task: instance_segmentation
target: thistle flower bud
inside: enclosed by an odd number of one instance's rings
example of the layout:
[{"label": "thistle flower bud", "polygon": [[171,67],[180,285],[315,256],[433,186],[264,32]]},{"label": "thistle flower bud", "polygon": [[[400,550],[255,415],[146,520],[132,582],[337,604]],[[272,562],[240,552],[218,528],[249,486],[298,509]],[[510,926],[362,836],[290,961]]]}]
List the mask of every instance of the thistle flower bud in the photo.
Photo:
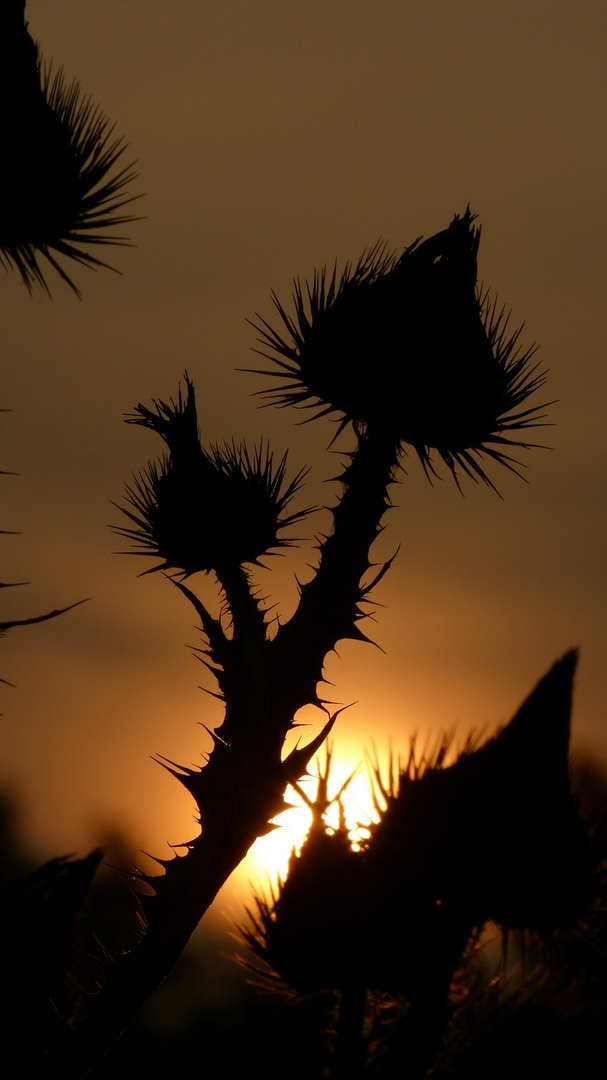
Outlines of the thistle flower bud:
[{"label": "thistle flower bud", "polygon": [[155,402],[155,411],[139,405],[130,421],[155,430],[165,441],[170,453],[158,463],[151,462],[125,494],[131,509],[121,508],[135,527],[115,530],[133,541],[141,553],[160,557],[163,563],[154,569],[175,569],[186,575],[256,562],[273,549],[289,545],[294,540],[282,538],[282,531],[303,518],[309,511],[285,512],[292,498],[301,486],[306,470],[300,471],[290,482],[286,481],[287,454],[276,464],[267,445],[261,444],[250,452],[246,445],[233,442],[204,450],[199,441],[194,387],[186,375],[187,394],[184,400],[180,390],[177,402]]},{"label": "thistle flower bud", "polygon": [[295,284],[295,314],[293,318],[273,296],[284,327],[276,331],[263,319],[257,324],[263,349],[257,350],[276,366],[257,372],[284,380],[280,386],[260,392],[275,406],[318,407],[320,415],[337,414],[342,427],[351,422],[355,428],[387,431],[397,444],[413,446],[427,473],[434,472],[431,454],[435,451],[456,477],[458,468],[474,478],[491,484],[478,460],[484,453],[517,472],[505,448],[530,445],[511,437],[511,433],[536,426],[543,419],[538,407],[523,408],[528,397],[543,384],[545,376],[531,360],[536,348],[519,350],[520,331],[507,335],[508,316],[477,289],[477,256],[481,230],[473,226],[474,217],[468,208],[462,218],[456,215],[448,228],[425,241],[415,240],[398,260],[378,244],[338,278],[336,270],[316,272],[311,285]]}]

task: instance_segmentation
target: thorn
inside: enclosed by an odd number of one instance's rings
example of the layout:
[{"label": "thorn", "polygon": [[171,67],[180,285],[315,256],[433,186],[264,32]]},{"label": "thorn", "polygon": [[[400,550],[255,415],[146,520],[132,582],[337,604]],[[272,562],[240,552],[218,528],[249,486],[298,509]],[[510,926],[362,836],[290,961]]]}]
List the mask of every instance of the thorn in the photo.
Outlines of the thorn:
[{"label": "thorn", "polygon": [[151,759],[157,763],[182,783],[188,778],[196,774],[190,768],[178,764],[162,755],[152,755]]},{"label": "thorn", "polygon": [[199,722],[199,726],[202,726],[206,732],[210,735],[215,745],[219,745],[220,744],[225,747],[229,748],[231,744],[226,741],[213,730],[208,727],[207,725],[202,722]]},{"label": "thorn", "polygon": [[282,769],[287,781],[294,786],[293,782],[305,772],[310,761],[330,733],[338,716],[352,705],[347,705],[339,709],[331,715],[328,721],[321,730],[318,735],[302,748],[296,747],[282,763]]}]

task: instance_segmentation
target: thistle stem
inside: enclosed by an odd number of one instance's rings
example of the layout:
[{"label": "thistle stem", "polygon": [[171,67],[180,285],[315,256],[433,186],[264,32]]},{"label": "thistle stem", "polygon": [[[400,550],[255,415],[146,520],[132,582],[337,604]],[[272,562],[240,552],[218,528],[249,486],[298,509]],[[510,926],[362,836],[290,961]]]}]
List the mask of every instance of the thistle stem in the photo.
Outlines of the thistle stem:
[{"label": "thistle stem", "polygon": [[360,583],[370,567],[369,550],[382,529],[381,521],[390,504],[388,493],[398,461],[398,444],[388,437],[369,432],[359,438],[359,443],[341,477],[345,489],[340,501],[333,509],[333,530],[322,542],[320,563],[314,577],[302,587],[298,608],[288,623],[281,627],[273,643],[277,676],[282,683],[291,687],[294,711],[306,704],[318,702],[316,687],[321,680],[326,655],[335,648],[339,640],[347,638],[367,640],[357,626],[364,613],[360,606],[369,590]]}]

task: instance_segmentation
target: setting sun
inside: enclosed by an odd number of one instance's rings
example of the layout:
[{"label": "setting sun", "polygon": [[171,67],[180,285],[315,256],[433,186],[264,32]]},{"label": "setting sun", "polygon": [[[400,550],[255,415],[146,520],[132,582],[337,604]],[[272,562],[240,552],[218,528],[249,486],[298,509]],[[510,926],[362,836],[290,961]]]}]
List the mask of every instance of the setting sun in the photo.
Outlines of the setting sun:
[{"label": "setting sun", "polygon": [[[258,886],[286,875],[289,858],[293,850],[299,850],[311,823],[311,812],[299,792],[289,786],[284,799],[291,806],[274,819],[275,830],[256,841],[238,871],[238,891],[241,891],[240,882]],[[345,754],[331,761],[328,796],[334,800],[326,812],[325,819],[330,827],[337,827],[340,801],[348,828],[353,842],[364,835],[369,823],[376,819],[368,773],[361,760]],[[313,800],[317,790],[319,766],[325,768],[325,750],[310,766],[310,776],[299,785],[308,799]]]}]

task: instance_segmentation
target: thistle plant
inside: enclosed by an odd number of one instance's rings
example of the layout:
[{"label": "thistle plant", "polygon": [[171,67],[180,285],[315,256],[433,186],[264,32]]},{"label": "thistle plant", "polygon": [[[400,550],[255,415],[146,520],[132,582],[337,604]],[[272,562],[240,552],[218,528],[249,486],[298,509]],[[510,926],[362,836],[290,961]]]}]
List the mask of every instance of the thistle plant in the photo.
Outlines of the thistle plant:
[{"label": "thistle plant", "polygon": [[400,1022],[388,1032],[387,1048],[410,1077],[424,1076],[437,1057],[450,1020],[450,989],[463,955],[489,921],[501,926],[504,937],[534,933],[554,949],[556,932],[573,927],[588,909],[592,893],[594,863],[569,778],[569,747],[572,686],[577,654],[570,651],[545,675],[505,728],[481,746],[472,737],[452,765],[445,765],[452,739],[446,735],[433,750],[418,755],[414,739],[407,761],[390,762],[387,778],[376,762],[371,774],[378,821],[369,826],[367,838],[353,846],[344,822],[332,830],[321,819],[330,804],[326,794],[331,761],[320,775],[313,822],[300,852],[291,856],[288,875],[269,899],[259,894],[240,933],[261,964],[265,977],[302,995],[331,988],[339,994],[338,1021],[329,1062],[331,1077],[363,1076],[369,1045],[387,1042],[381,1022],[388,1000]]},{"label": "thistle plant", "polygon": [[509,334],[507,310],[491,301],[488,291],[480,295],[477,284],[477,255],[481,234],[468,207],[461,219],[457,214],[447,229],[424,241],[416,239],[399,258],[386,252],[384,245],[377,245],[337,276],[337,270],[316,272],[311,285],[295,284],[293,317],[274,296],[282,326],[276,331],[263,320],[257,323],[264,354],[274,365],[260,373],[288,381],[262,393],[273,405],[319,408],[319,415],[337,415],[342,427],[351,424],[357,432],[387,430],[395,444],[412,446],[427,472],[434,473],[433,452],[440,457],[457,480],[458,470],[493,486],[483,463],[484,456],[517,471],[508,448],[528,446],[520,434],[542,422],[541,407],[527,405],[528,397],[544,384],[545,374],[532,360],[536,347],[520,348],[521,328]]},{"label": "thistle plant", "polygon": [[90,245],[97,247],[126,243],[125,237],[107,232],[135,219],[123,209],[133,200],[127,189],[136,175],[132,165],[120,165],[126,143],[113,135],[113,128],[93,101],[83,95],[78,82],[68,83],[61,68],[55,72],[42,61],[39,49],[28,32],[24,0],[3,0],[0,16],[0,93],[3,139],[3,167],[0,179],[0,263],[6,270],[15,269],[30,292],[36,284],[49,293],[46,271],[50,265],[78,296],[79,292],[64,264],[69,261],[93,268],[109,265],[89,250]]},{"label": "thistle plant", "polygon": [[[341,274],[321,270],[308,285],[295,282],[294,315],[276,298],[279,329],[257,317],[264,404],[308,410],[307,419],[328,417],[336,423],[335,438],[349,439],[328,532],[317,540],[311,577],[298,585],[298,604],[288,620],[276,619],[256,582],[256,568],[296,542],[311,512],[297,506],[306,471],[289,476],[287,456],[276,458],[267,444],[204,444],[192,379],[170,400],[137,405],[127,422],[150,429],[162,439],[164,454],[137,474],[126,488],[125,523],[116,529],[132,553],[155,559],[155,566],[195,609],[203,638],[198,653],[213,678],[224,713],[200,767],[159,759],[195,800],[201,830],[170,859],[158,859],[160,873],[133,871],[145,931],[139,945],[107,966],[104,990],[87,1002],[86,1019],[74,1030],[62,1029],[43,1067],[50,1076],[79,1077],[102,1055],[170,970],[223,883],[256,839],[274,828],[288,785],[298,784],[338,718],[322,691],[326,657],[345,639],[368,641],[362,626],[374,588],[393,562],[374,563],[372,554],[404,456],[412,450],[430,478],[442,463],[460,486],[466,477],[496,487],[489,465],[519,471],[518,453],[531,445],[530,432],[545,420],[544,407],[529,402],[546,378],[530,350],[520,346],[520,331],[508,332],[508,316],[476,285],[480,232],[469,209],[433,238],[413,242],[398,259],[377,246]],[[304,989],[330,985],[341,994],[336,1075],[353,1075],[362,1068],[361,1030],[369,990],[401,994],[419,1017],[417,1060],[425,1068],[445,1025],[448,982],[465,944],[485,919],[546,932],[576,916],[581,901],[577,885],[556,904],[552,892],[570,881],[557,876],[555,851],[565,843],[571,880],[582,880],[585,865],[577,821],[570,800],[566,767],[573,656],[559,662],[507,729],[484,748],[466,751],[452,768],[441,770],[440,754],[420,776],[410,768],[387,785],[376,775],[382,816],[362,851],[355,854],[342,830],[329,839],[317,815],[315,830],[276,906],[258,910],[268,958],[285,978]],[[476,827],[479,803],[494,803],[493,825],[514,876],[504,881],[498,855],[478,866],[491,834]],[[527,761],[527,743],[551,745],[546,795],[558,818],[549,820],[534,786],[537,754]],[[286,753],[283,747],[302,706],[318,707],[321,729]],[[507,774],[516,775],[522,815],[509,832],[501,808],[510,796]],[[205,579],[214,578],[221,596],[218,612],[206,598]],[[298,898],[296,881],[302,875],[318,882]],[[433,952],[429,960],[420,944],[420,927]],[[543,716],[540,736],[527,714]],[[390,944],[395,925],[401,934],[396,951]],[[535,858],[547,842],[545,861]]]}]

